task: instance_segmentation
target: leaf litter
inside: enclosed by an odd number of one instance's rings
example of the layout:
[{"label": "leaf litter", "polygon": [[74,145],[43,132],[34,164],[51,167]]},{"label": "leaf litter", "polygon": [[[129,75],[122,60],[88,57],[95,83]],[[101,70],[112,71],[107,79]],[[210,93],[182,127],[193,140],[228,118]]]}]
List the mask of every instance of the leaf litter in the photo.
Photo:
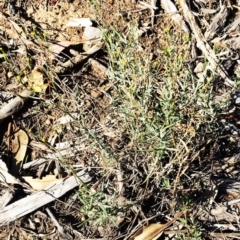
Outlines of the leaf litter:
[{"label": "leaf litter", "polygon": [[[189,213],[185,213],[184,236],[194,239],[216,239],[225,238],[232,239],[238,236],[239,222],[237,215],[239,208],[239,175],[237,170],[239,166],[238,148],[239,136],[239,106],[236,100],[239,74],[238,64],[239,6],[238,1],[191,1],[190,5],[184,0],[172,1],[166,0],[161,2],[161,7],[157,1],[140,2],[141,6],[136,1],[112,1],[102,4],[97,3],[93,4],[62,0],[45,2],[29,1],[24,4],[20,1],[0,5],[2,11],[0,32],[1,50],[1,66],[4,70],[1,74],[1,91],[6,91],[8,85],[17,86],[10,89],[15,97],[3,103],[0,110],[0,121],[17,127],[12,131],[2,130],[1,181],[3,188],[0,194],[2,204],[0,211],[1,238],[6,238],[8,233],[14,239],[25,239],[31,236],[37,236],[46,239],[69,237],[76,239],[84,238],[113,239],[174,239],[182,229],[169,228],[173,218],[178,226],[182,220],[176,210],[186,192],[190,193],[195,201]],[[123,130],[118,126],[123,125],[120,114],[118,119],[111,105],[117,93],[115,89],[117,82],[111,82],[114,64],[123,69],[124,78],[139,80],[133,76],[130,70],[134,57],[109,64],[111,58],[119,58],[125,54],[130,33],[136,33],[128,26],[137,20],[138,24],[137,34],[138,46],[134,46],[134,52],[151,57],[152,64],[162,60],[161,50],[156,46],[166,46],[164,54],[173,54],[171,47],[163,37],[163,28],[168,35],[171,29],[182,34],[189,42],[187,55],[184,60],[196,74],[193,78],[200,83],[213,76],[214,100],[219,103],[222,96],[227,95],[228,102],[224,112],[220,113],[216,120],[222,130],[218,134],[198,142],[198,147],[193,150],[188,148],[189,142],[181,139],[173,145],[162,159],[163,163],[159,171],[150,170],[156,175],[148,177],[147,168],[153,164],[140,142],[137,150],[134,140],[129,138],[131,129]],[[183,123],[176,123],[176,131],[183,132],[189,137],[197,133],[195,123]],[[108,220],[104,228],[104,214],[109,215],[110,206],[117,211],[119,220],[117,226]],[[108,41],[110,47],[120,34],[123,46],[118,43],[114,43],[117,48],[112,53],[104,46],[104,41]],[[57,221],[48,207],[47,216],[43,207],[47,204],[60,214]],[[138,106],[132,105],[134,112],[138,117],[136,127],[142,119]],[[127,94],[136,86],[121,85],[121,91]],[[138,223],[144,222],[138,235],[131,234]],[[176,150],[180,157],[169,157],[169,163],[164,162],[172,150]],[[106,40],[108,31],[118,31],[115,38]],[[72,200],[75,193],[73,189],[78,189],[80,204]],[[123,194],[126,200],[120,207],[116,202]],[[192,109],[183,109],[186,117]],[[164,184],[165,188],[160,192],[159,183]],[[123,99],[117,99],[116,105],[120,106]],[[141,90],[136,89],[138,97],[142,96]],[[73,220],[69,223],[67,216],[71,214]],[[190,226],[192,217],[197,222]],[[160,66],[160,72],[166,70],[164,66]],[[203,106],[203,102],[198,101],[197,106]],[[93,215],[97,216],[96,222],[92,221]],[[58,232],[53,230],[53,225],[57,226]],[[200,111],[193,116],[198,119]],[[11,172],[14,165],[19,167]],[[53,195],[51,199],[47,197],[49,193]],[[129,105],[135,99],[130,98]],[[82,181],[76,175],[83,176]],[[158,182],[160,177],[166,180]],[[185,156],[180,154],[186,150]],[[78,224],[82,227],[72,227]]]}]

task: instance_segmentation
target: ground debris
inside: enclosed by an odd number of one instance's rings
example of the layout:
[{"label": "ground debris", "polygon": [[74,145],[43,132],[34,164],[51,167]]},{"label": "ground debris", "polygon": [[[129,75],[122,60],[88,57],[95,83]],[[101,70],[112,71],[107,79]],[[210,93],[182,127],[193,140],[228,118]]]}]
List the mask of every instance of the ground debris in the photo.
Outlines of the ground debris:
[{"label": "ground debris", "polygon": [[[240,117],[239,98],[239,1],[226,0],[218,1],[191,0],[135,1],[130,0],[110,1],[82,1],[80,5],[78,0],[24,1],[0,2],[0,85],[1,159],[0,178],[3,189],[0,194],[2,205],[0,209],[0,238],[5,239],[69,239],[144,239],[156,231],[150,239],[208,239],[233,238],[239,235],[240,180],[239,173],[239,121]],[[10,171],[14,164],[18,165],[15,172]],[[143,232],[135,236],[138,229]]]}]

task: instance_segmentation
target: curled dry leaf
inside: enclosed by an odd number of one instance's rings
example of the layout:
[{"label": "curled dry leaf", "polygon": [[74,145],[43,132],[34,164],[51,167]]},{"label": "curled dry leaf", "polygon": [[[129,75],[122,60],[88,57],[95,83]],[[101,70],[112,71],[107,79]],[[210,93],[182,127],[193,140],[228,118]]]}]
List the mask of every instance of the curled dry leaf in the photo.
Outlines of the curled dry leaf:
[{"label": "curled dry leaf", "polygon": [[100,44],[102,39],[102,32],[99,28],[90,26],[88,27],[86,27],[83,34],[83,43],[84,41],[83,47],[84,51],[88,51],[92,47],[93,43],[96,45]]},{"label": "curled dry leaf", "polygon": [[8,20],[10,23],[11,29],[7,28],[1,26],[2,31],[4,28],[4,31],[8,34],[9,38],[14,39],[18,39],[20,35],[24,37],[25,37],[25,32],[24,34],[23,28],[21,28],[18,24],[13,21],[9,19]]},{"label": "curled dry leaf", "polygon": [[20,129],[14,133],[13,138],[11,142],[12,148],[12,152],[14,157],[12,160],[11,166],[11,170],[10,172],[14,175],[19,173],[20,165],[20,163],[24,160],[26,153],[29,139],[28,136],[25,131],[24,131]]},{"label": "curled dry leaf", "polygon": [[235,37],[222,41],[222,43],[230,48],[235,50],[239,50],[240,48],[240,37]]},{"label": "curled dry leaf", "polygon": [[12,140],[12,151],[14,155],[14,157],[17,163],[23,161],[27,150],[28,142],[28,136],[25,131],[24,131],[20,129],[14,133],[14,138]]}]

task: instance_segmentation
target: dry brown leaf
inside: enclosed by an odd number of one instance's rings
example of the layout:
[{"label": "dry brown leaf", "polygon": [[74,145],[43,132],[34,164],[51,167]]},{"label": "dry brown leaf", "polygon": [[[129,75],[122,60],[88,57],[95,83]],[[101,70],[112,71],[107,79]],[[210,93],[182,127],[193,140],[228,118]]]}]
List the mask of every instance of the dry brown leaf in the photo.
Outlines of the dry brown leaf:
[{"label": "dry brown leaf", "polygon": [[21,34],[26,35],[23,30],[23,28],[21,28],[18,24],[13,21],[9,19],[8,20],[11,24],[14,29],[19,33],[17,34]]},{"label": "dry brown leaf", "polygon": [[26,153],[29,139],[27,134],[26,133],[26,132],[20,129],[14,133],[13,138],[11,142],[13,156],[14,156],[11,163],[11,167],[10,172],[14,175],[18,175],[20,167],[21,162],[24,160]]},{"label": "dry brown leaf", "polygon": [[227,46],[226,45],[230,48],[235,50],[239,50],[240,48],[240,42],[239,44],[240,37],[235,37],[231,38],[221,42],[223,45],[223,46]]},{"label": "dry brown leaf", "polygon": [[211,23],[207,29],[204,35],[206,39],[206,40],[210,40],[220,31],[221,31],[224,26],[228,16],[229,12],[226,6],[222,5],[221,7],[220,5],[220,11],[215,15],[211,21]]},{"label": "dry brown leaf", "polygon": [[184,206],[184,210],[178,213],[169,221],[165,224],[152,224],[137,231],[129,240],[157,240],[162,234],[164,230],[174,222],[175,222],[177,218],[178,218],[185,212],[187,208],[185,207]]},{"label": "dry brown leaf", "polygon": [[22,178],[35,190],[42,190],[48,187],[61,182],[63,181],[63,178],[61,178],[57,179],[55,175],[47,175],[41,179],[35,179],[31,177],[27,176]]},{"label": "dry brown leaf", "polygon": [[14,138],[12,140],[12,151],[14,155],[14,159],[15,159],[17,163],[22,161],[24,160],[27,149],[28,143],[28,136],[25,131],[24,131],[20,129],[14,133]]},{"label": "dry brown leaf", "polygon": [[164,228],[163,228],[165,224],[151,224],[150,226],[144,227],[135,233],[136,234],[129,239],[130,240],[155,240],[159,238],[162,235]]}]

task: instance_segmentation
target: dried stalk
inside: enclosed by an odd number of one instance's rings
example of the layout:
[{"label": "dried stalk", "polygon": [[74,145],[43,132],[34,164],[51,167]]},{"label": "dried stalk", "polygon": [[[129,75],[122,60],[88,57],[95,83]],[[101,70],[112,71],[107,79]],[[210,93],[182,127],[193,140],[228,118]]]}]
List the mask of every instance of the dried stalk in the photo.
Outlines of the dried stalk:
[{"label": "dried stalk", "polygon": [[18,95],[18,96],[13,99],[8,103],[1,108],[0,111],[0,123],[2,122],[8,117],[20,110],[24,105],[24,104],[29,98],[32,94],[32,92],[28,90],[24,90],[23,92]]},{"label": "dried stalk", "polygon": [[215,54],[208,43],[206,41],[193,15],[189,9],[187,4],[185,0],[179,0],[179,3],[183,11],[183,13],[184,17],[189,24],[192,30],[192,31],[196,38],[197,42],[197,46],[203,53],[209,62],[210,63],[211,69],[213,72],[217,72],[224,80],[225,85],[230,86],[232,86],[236,83],[230,79],[226,71],[222,65],[219,62]]}]

